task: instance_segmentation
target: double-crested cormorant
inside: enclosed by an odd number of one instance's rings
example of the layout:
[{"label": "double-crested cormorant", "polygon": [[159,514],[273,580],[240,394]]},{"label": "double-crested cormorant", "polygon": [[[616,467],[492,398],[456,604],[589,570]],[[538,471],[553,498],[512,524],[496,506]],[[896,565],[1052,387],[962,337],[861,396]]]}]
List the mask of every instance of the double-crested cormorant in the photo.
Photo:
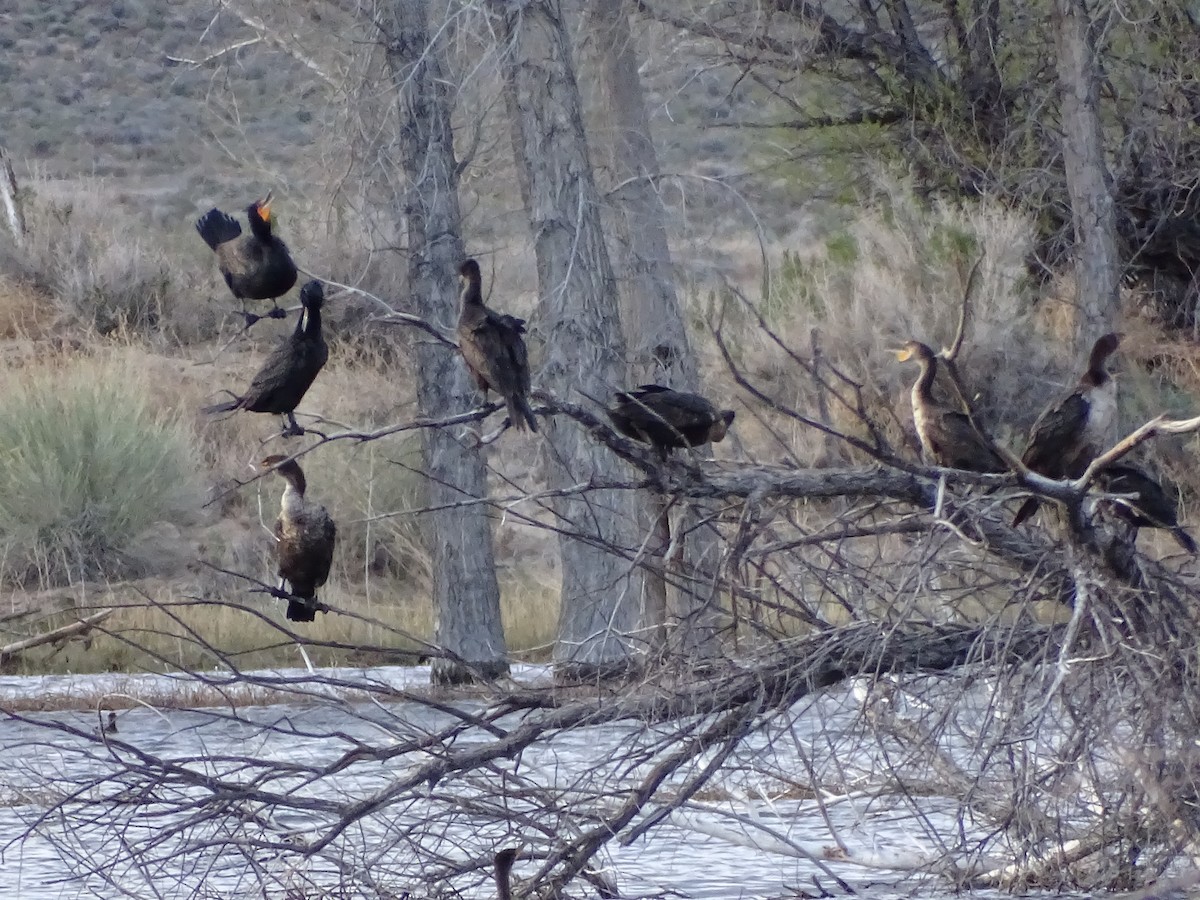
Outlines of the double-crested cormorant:
[{"label": "double-crested cormorant", "polygon": [[496,884],[498,900],[511,900],[512,896],[511,887],[511,872],[517,853],[516,849],[506,848],[496,853],[494,857],[494,875]]},{"label": "double-crested cormorant", "polygon": [[284,318],[286,314],[275,302],[296,284],[297,269],[284,242],[273,235],[270,210],[271,192],[265,198],[254,202],[246,210],[251,233],[243,235],[240,223],[216,207],[198,219],[196,225],[197,231],[217,256],[219,269],[234,296],[242,302],[247,328],[263,317],[245,311],[245,300],[272,300],[273,308],[267,315],[273,318]]},{"label": "double-crested cormorant", "polygon": [[1004,462],[977,432],[966,414],[939,406],[934,400],[931,389],[936,375],[937,359],[930,346],[917,341],[910,341],[895,353],[900,362],[916,359],[920,366],[920,373],[911,390],[911,401],[914,424],[923,450],[928,460],[940,466],[984,473],[1004,472],[1008,470]]},{"label": "double-crested cormorant", "polygon": [[[1105,368],[1108,358],[1118,349],[1122,335],[1109,332],[1097,340],[1092,348],[1088,366],[1075,387],[1051,403],[1040,415],[1032,427],[1022,462],[1031,470],[1049,478],[1078,478],[1110,440],[1110,432],[1116,417],[1116,385]],[[1021,507],[1012,521],[1015,527],[1034,513],[1040,504],[1036,497],[1031,497]]]},{"label": "double-crested cormorant", "polygon": [[720,410],[704,397],[693,393],[682,392],[654,384],[647,384],[630,391],[616,393],[607,414],[616,429],[627,436],[657,448],[664,459],[672,449],[698,446],[705,443],[722,441],[735,417],[734,410]]},{"label": "double-crested cormorant", "polygon": [[323,609],[317,601],[316,589],[325,584],[330,572],[336,537],[336,527],[326,508],[305,498],[306,481],[303,471],[296,461],[280,454],[263,458],[259,467],[265,470],[273,468],[288,483],[282,495],[280,512],[274,527],[281,591],[286,581],[294,598],[289,601],[286,613],[287,620],[301,622],[314,622],[316,612]]},{"label": "double-crested cormorant", "polygon": [[477,386],[486,396],[489,389],[498,392],[507,402],[509,424],[520,430],[527,427],[534,432],[538,430],[536,420],[527,400],[531,384],[526,348],[523,337],[524,321],[513,316],[498,314],[483,304],[480,267],[474,259],[468,259],[460,267],[462,309],[457,326],[457,334],[463,358]]},{"label": "double-crested cormorant", "polygon": [[301,435],[305,431],[295,422],[294,411],[328,359],[328,348],[321,329],[321,310],[325,299],[320,281],[311,280],[302,287],[300,298],[304,309],[291,336],[280,342],[254,378],[246,392],[233,400],[203,408],[204,413],[212,414],[242,409],[250,411],[280,414],[286,416],[288,424],[283,436]]},{"label": "double-crested cormorant", "polygon": [[1197,551],[1196,543],[1187,531],[1179,525],[1177,499],[1173,489],[1165,487],[1138,467],[1127,463],[1114,463],[1099,471],[1096,476],[1096,483],[1100,489],[1109,494],[1128,495],[1127,499],[1104,501],[1106,506],[1112,509],[1117,516],[1136,528],[1145,527],[1168,529],[1187,553],[1195,555]]}]

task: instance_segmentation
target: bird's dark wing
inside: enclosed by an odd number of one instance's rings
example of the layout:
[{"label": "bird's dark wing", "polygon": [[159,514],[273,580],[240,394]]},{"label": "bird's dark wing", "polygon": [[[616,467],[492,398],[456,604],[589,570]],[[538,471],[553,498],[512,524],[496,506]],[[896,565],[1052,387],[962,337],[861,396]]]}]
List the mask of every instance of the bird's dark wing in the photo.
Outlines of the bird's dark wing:
[{"label": "bird's dark wing", "polygon": [[1087,420],[1090,404],[1083,391],[1077,389],[1046,408],[1032,426],[1028,444],[1022,460],[1030,469],[1050,477],[1061,477],[1067,460],[1072,457]]},{"label": "bird's dark wing", "polygon": [[931,422],[933,433],[930,437],[942,464],[952,468],[981,472],[1007,472],[1007,466],[977,433],[968,416],[960,412],[943,409]]},{"label": "bird's dark wing", "polygon": [[216,251],[221,244],[234,240],[242,234],[241,226],[234,218],[214,207],[196,221],[196,230],[212,250]]}]

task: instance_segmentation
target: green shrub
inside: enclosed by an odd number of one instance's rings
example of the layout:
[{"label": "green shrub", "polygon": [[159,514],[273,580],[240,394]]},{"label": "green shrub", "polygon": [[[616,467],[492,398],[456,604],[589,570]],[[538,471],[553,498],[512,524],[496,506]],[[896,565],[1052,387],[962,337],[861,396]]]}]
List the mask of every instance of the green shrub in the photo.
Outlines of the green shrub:
[{"label": "green shrub", "polygon": [[11,583],[47,587],[86,578],[121,577],[129,573],[125,554],[134,540],[156,522],[171,518],[195,504],[194,465],[188,435],[178,419],[156,415],[147,407],[145,386],[134,373],[84,360],[67,367],[51,367],[7,373],[0,402],[0,576]]}]

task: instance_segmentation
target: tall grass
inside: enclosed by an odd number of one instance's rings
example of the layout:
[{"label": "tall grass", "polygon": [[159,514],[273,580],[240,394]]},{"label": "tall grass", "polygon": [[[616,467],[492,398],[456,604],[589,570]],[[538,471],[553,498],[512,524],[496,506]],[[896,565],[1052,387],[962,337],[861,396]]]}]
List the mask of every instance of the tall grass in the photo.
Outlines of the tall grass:
[{"label": "tall grass", "polygon": [[195,466],[187,432],[178,417],[153,413],[147,405],[145,380],[130,368],[90,359],[66,358],[53,365],[7,371],[0,379],[0,576],[13,584],[51,586],[82,578],[121,577],[130,571],[126,554],[132,541],[156,522],[174,517],[195,505]]}]

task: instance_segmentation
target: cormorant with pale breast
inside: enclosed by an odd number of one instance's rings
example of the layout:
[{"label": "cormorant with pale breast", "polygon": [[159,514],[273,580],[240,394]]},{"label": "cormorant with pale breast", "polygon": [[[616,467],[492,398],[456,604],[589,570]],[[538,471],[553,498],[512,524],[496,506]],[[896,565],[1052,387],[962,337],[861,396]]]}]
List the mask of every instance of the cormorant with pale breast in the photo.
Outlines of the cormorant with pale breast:
[{"label": "cormorant with pale breast", "polygon": [[250,228],[250,234],[243,234],[240,224],[232,217],[215,207],[196,221],[196,229],[217,256],[219,269],[233,295],[242,302],[243,312],[248,328],[263,317],[245,311],[245,300],[272,300],[273,306],[267,317],[284,318],[287,313],[277,305],[277,299],[287,293],[297,281],[297,269],[284,242],[273,234],[270,208],[271,196],[269,191],[266,197],[251,204],[246,210]]},{"label": "cormorant with pale breast", "polygon": [[336,526],[325,507],[306,498],[306,478],[299,464],[293,459],[280,455],[272,455],[263,459],[260,464],[262,470],[274,469],[287,483],[282,496],[280,512],[274,526],[280,590],[287,584],[291,593],[286,613],[288,621],[313,622],[317,611],[325,611],[317,599],[317,589],[326,583],[330,572],[336,538]]},{"label": "cormorant with pale breast", "polygon": [[[1097,340],[1091,351],[1087,368],[1074,388],[1052,402],[1040,415],[1031,428],[1029,439],[1022,461],[1030,470],[1052,479],[1078,478],[1111,439],[1110,433],[1116,418],[1116,385],[1106,368],[1107,361],[1119,347],[1122,335],[1109,332]],[[1021,506],[1013,520],[1013,526],[1018,525],[1034,513],[1039,505],[1038,497],[1031,497]]]},{"label": "cormorant with pale breast", "polygon": [[902,362],[914,359],[920,364],[920,373],[911,390],[911,401],[914,424],[923,450],[928,460],[939,466],[984,473],[996,473],[1008,471],[1005,463],[975,429],[968,415],[937,405],[931,390],[937,372],[937,358],[930,347],[918,341],[910,341],[896,352],[897,360]]},{"label": "cormorant with pale breast", "polygon": [[1187,553],[1195,555],[1198,547],[1190,534],[1179,524],[1177,496],[1173,488],[1166,488],[1137,466],[1128,463],[1118,462],[1107,466],[1096,474],[1096,485],[1107,494],[1128,495],[1124,499],[1103,500],[1105,506],[1112,509],[1116,515],[1135,528],[1145,527],[1168,529]]},{"label": "cormorant with pale breast", "polygon": [[624,435],[655,447],[665,459],[671,450],[722,441],[735,417],[734,410],[720,410],[707,399],[697,394],[678,391],[655,384],[647,384],[630,391],[616,393],[606,413],[616,429]]},{"label": "cormorant with pale breast", "polygon": [[538,430],[536,420],[527,399],[530,388],[530,377],[526,347],[522,335],[525,330],[523,320],[509,315],[498,314],[483,304],[480,267],[474,259],[467,259],[460,268],[462,306],[457,326],[457,335],[462,356],[473,379],[486,398],[490,389],[503,396],[507,406],[509,423],[520,431],[527,426],[534,432]]},{"label": "cormorant with pale breast", "polygon": [[295,420],[294,411],[328,359],[328,349],[321,327],[321,312],[324,300],[323,288],[318,280],[310,280],[301,290],[302,311],[292,335],[280,342],[251,382],[246,392],[230,401],[204,408],[202,412],[212,414],[243,409],[250,411],[280,414],[286,417],[288,426],[283,432],[284,436],[301,435],[304,431]]}]

